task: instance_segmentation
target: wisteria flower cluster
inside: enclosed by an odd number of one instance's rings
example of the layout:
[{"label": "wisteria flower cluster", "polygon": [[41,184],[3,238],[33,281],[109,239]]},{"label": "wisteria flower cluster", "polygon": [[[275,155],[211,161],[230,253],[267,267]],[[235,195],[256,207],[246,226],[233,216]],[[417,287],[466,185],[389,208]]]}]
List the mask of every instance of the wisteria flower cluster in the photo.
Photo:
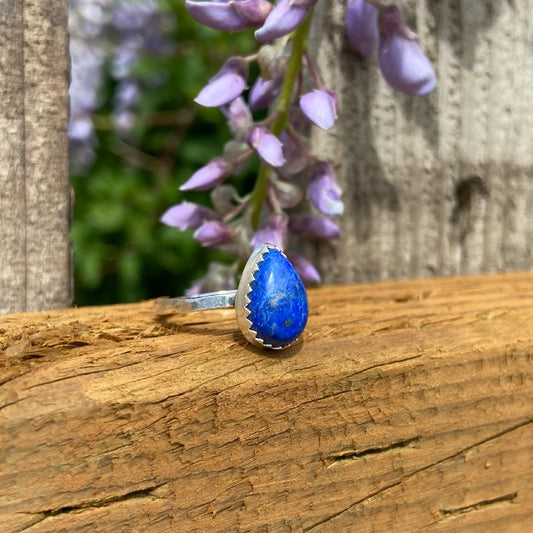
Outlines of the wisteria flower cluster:
[{"label": "wisteria flower cluster", "polygon": [[[196,97],[195,101],[202,106],[220,108],[234,137],[225,145],[222,153],[197,171],[179,188],[183,191],[211,190],[212,209],[185,201],[168,209],[161,218],[163,223],[184,230],[193,230],[195,239],[202,245],[226,251],[244,262],[253,248],[263,243],[272,243],[284,250],[305,283],[320,283],[319,272],[307,259],[289,250],[291,239],[302,237],[321,240],[338,238],[341,230],[333,219],[343,214],[344,206],[331,162],[318,159],[310,152],[307,136],[310,124],[325,129],[333,128],[337,116],[337,98],[334,91],[325,86],[319,71],[308,50],[308,36],[316,0],[280,0],[274,5],[266,0],[186,0],[186,7],[192,17],[206,26],[231,32],[255,28],[255,38],[262,45],[253,57],[230,57]],[[430,63],[419,46],[416,34],[404,23],[397,5],[384,5],[374,0],[347,0],[345,19],[346,35],[350,44],[364,59],[378,49],[380,69],[385,80],[395,89],[414,95],[427,95],[436,88],[436,78]],[[227,266],[213,263],[204,277],[196,281],[188,291],[188,295],[234,286],[237,265]],[[226,180],[242,172],[247,161],[255,156],[261,161],[254,189],[242,198]],[[293,213],[306,195],[314,211],[310,214]],[[252,62],[258,62],[259,75],[248,91],[249,67]],[[304,92],[304,75],[313,81],[314,88]],[[254,120],[254,113],[269,109],[268,115],[262,120]]]},{"label": "wisteria flower cluster", "polygon": [[97,139],[94,129],[94,111],[100,107],[103,82],[103,67],[109,61],[110,74],[116,85],[114,98],[111,128],[120,134],[127,134],[134,124],[133,108],[139,100],[142,88],[131,72],[140,55],[149,51],[159,53],[168,51],[170,45],[164,36],[167,20],[163,18],[156,0],[144,0],[138,3],[127,0],[69,0],[69,26],[71,67],[69,140],[71,167],[74,172],[84,173],[94,161]]}]

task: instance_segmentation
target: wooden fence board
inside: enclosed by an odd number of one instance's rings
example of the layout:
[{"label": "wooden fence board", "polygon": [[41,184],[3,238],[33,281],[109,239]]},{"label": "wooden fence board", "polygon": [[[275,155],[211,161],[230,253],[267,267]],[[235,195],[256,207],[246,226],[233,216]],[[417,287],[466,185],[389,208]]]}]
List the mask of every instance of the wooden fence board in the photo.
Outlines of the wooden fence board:
[{"label": "wooden fence board", "polygon": [[338,92],[339,118],[335,127],[327,131],[313,128],[313,146],[319,157],[332,162],[344,192],[345,213],[340,221],[342,237],[333,243],[309,244],[307,254],[314,257],[327,283],[345,283],[386,279],[533,269],[533,109],[527,96],[533,83],[533,55],[530,48],[533,31],[532,1],[470,0],[405,0],[398,3],[407,23],[418,33],[421,45],[433,64],[439,82],[436,91],[428,97],[415,97],[392,90],[381,77],[376,53],[364,62],[352,51],[344,34],[344,1],[317,2],[313,42],[326,86]]},{"label": "wooden fence board", "polygon": [[68,169],[67,125],[68,121],[68,73],[67,2],[60,0],[0,0],[0,143],[1,149],[0,180],[0,231],[3,237],[0,252],[0,313],[70,306],[72,298],[71,251],[69,236],[71,202]]}]

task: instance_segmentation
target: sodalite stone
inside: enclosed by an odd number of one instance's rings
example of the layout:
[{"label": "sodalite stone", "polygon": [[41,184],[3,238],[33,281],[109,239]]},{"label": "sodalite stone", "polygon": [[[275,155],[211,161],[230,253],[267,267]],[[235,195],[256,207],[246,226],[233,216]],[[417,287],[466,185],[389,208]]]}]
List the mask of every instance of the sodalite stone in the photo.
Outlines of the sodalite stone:
[{"label": "sodalite stone", "polygon": [[275,346],[283,346],[289,344],[299,336],[305,327],[308,317],[308,304],[306,292],[303,283],[292,265],[284,255],[275,249],[270,249],[264,256],[264,260],[258,264],[259,270],[254,274],[255,280],[251,282],[251,290],[248,295],[250,302],[246,307],[250,312],[248,318],[252,323],[251,329],[257,332],[257,336],[266,343]]}]

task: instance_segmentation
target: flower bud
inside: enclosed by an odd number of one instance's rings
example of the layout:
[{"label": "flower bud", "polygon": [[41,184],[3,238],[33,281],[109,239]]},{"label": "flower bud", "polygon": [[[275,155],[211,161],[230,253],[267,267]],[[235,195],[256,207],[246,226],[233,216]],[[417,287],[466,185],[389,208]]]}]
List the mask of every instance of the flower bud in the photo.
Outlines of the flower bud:
[{"label": "flower bud", "polygon": [[230,228],[225,224],[219,220],[212,220],[203,223],[194,233],[194,237],[203,247],[212,247],[224,244],[228,242],[232,239],[232,234]]},{"label": "flower bud", "polygon": [[264,80],[260,75],[256,80],[251,89],[249,95],[249,100],[250,108],[253,112],[265,109],[274,102],[274,100],[280,95],[283,79],[283,78],[279,76],[270,80]]},{"label": "flower bud", "polygon": [[206,107],[217,107],[228,103],[236,99],[243,91],[246,87],[246,81],[248,74],[248,64],[244,58],[236,56],[228,59],[219,71],[199,93],[195,100],[199,104]]},{"label": "flower bud", "polygon": [[239,201],[239,197],[236,190],[233,186],[225,184],[226,185],[221,185],[213,189],[210,194],[211,202],[216,212],[222,216],[227,214],[235,208],[235,202]]},{"label": "flower bud", "polygon": [[266,128],[262,126],[255,126],[250,129],[248,137],[248,142],[250,145],[258,154],[265,163],[274,167],[281,167],[284,163],[283,151],[281,142]]},{"label": "flower bud", "polygon": [[373,6],[363,0],[348,0],[346,8],[345,19],[345,31],[351,46],[364,58],[368,58],[372,54],[378,43],[378,27],[377,23],[378,15],[378,10]]},{"label": "flower bud", "polygon": [[286,209],[294,207],[299,204],[303,196],[301,189],[295,184],[291,182],[275,179],[270,182],[274,193],[279,204],[284,209]]},{"label": "flower bud", "polygon": [[283,52],[276,46],[269,44],[264,44],[259,50],[257,56],[257,61],[261,75],[265,80],[274,78],[276,73],[277,73],[279,64],[282,59],[280,56]]},{"label": "flower bud", "polygon": [[304,7],[308,9],[312,7],[316,4],[318,0],[291,0],[291,5],[296,6]]},{"label": "flower bud", "polygon": [[337,117],[336,106],[337,108],[337,98],[335,92],[328,90],[319,90],[317,89],[300,97],[300,107],[302,111],[309,120],[318,126],[323,129],[328,129],[334,126],[335,120]]},{"label": "flower bud", "polygon": [[262,27],[255,32],[256,39],[260,42],[265,42],[274,40],[284,36],[290,33],[298,27],[304,20],[311,7],[315,4],[317,0],[280,0],[266,19]]},{"label": "flower bud", "polygon": [[224,159],[231,162],[232,172],[235,175],[239,175],[245,170],[248,160],[253,154],[253,152],[248,144],[239,140],[231,139],[224,145],[223,154]]},{"label": "flower bud", "polygon": [[329,164],[319,160],[314,166],[308,188],[308,197],[316,208],[324,214],[332,216],[338,216],[342,214],[344,210],[344,206],[340,196],[342,191],[336,181],[333,170]]},{"label": "flower bud", "polygon": [[180,186],[180,191],[197,190],[195,191],[207,190],[212,188],[226,180],[230,173],[231,168],[227,161],[219,157],[213,159],[206,165],[194,173],[185,183]]},{"label": "flower bud", "polygon": [[310,285],[321,284],[321,277],[319,273],[312,263],[305,258],[300,255],[293,253],[287,253],[287,257],[292,264],[304,283]]},{"label": "flower bud", "polygon": [[287,237],[287,223],[288,225],[287,216],[283,213],[273,213],[270,217],[255,233],[252,240],[252,246],[255,248],[263,243],[272,244],[283,250],[285,246]]},{"label": "flower bud", "polygon": [[243,98],[239,96],[235,99],[226,105],[221,106],[221,110],[225,116],[232,135],[238,138],[244,138],[248,130],[252,123],[252,116],[250,111]]},{"label": "flower bud", "polygon": [[258,27],[262,25],[274,7],[268,0],[241,0],[239,1],[230,2],[237,13],[248,23],[248,27]]},{"label": "flower bud", "polygon": [[186,0],[185,4],[188,12],[197,21],[209,27],[220,30],[233,31],[243,30],[248,28],[261,26],[274,7],[266,0],[242,0],[237,2],[233,1],[198,1]]},{"label": "flower bud", "polygon": [[379,65],[384,78],[393,88],[412,95],[426,95],[432,92],[436,87],[436,79],[434,71],[429,61],[421,49],[416,39],[416,35],[404,24],[398,7],[392,4],[381,11],[378,19],[380,31]]},{"label": "flower bud", "polygon": [[289,228],[292,233],[297,234],[301,234],[312,238],[321,239],[329,239],[338,238],[340,235],[340,229],[335,223],[330,220],[325,218],[307,215],[292,216],[289,221]]},{"label": "flower bud", "polygon": [[164,213],[160,219],[161,222],[169,226],[177,228],[181,230],[187,230],[196,229],[201,226],[204,222],[217,219],[217,216],[214,212],[207,208],[190,202],[183,202],[170,208]]}]

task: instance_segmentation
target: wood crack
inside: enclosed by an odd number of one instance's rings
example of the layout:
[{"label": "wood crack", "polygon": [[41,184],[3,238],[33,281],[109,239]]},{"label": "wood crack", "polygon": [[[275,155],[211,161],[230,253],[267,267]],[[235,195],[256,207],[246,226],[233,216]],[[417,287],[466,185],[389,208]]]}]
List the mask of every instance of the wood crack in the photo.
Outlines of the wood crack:
[{"label": "wood crack", "polygon": [[512,493],[474,503],[467,506],[449,509],[439,509],[440,520],[452,518],[464,514],[475,511],[484,510],[488,507],[500,504],[512,504],[518,495],[518,491]]},{"label": "wood crack", "polygon": [[326,517],[308,527],[304,528],[304,532],[310,531],[321,525],[327,523],[358,505],[390,489],[400,485],[406,480],[418,474],[435,466],[443,463],[479,446],[515,431],[532,423],[533,419],[527,419],[518,423],[477,442],[450,455],[417,469],[406,475],[399,480],[389,484],[377,490],[372,492],[341,510]]},{"label": "wood crack", "polygon": [[[24,371],[22,371],[13,375],[8,377],[7,376],[0,378],[3,380],[1,381],[0,382],[0,389],[4,386],[17,379],[31,372],[31,368]],[[2,371],[5,369],[1,369],[0,371]]]},{"label": "wood crack", "polygon": [[24,398],[20,399],[17,399],[13,401],[0,405],[0,411],[1,411],[6,408],[16,404],[21,401],[24,401]]},{"label": "wood crack", "polygon": [[155,490],[165,485],[167,483],[161,483],[144,488],[107,498],[92,500],[78,504],[51,509],[41,511],[35,514],[39,519],[20,531],[27,531],[36,525],[49,518],[76,512],[82,510],[106,507],[116,503],[119,503],[131,500],[154,499],[158,499],[154,494]]},{"label": "wood crack", "polygon": [[394,442],[384,446],[378,446],[364,449],[359,451],[355,450],[350,450],[334,453],[325,457],[325,461],[328,468],[329,468],[343,461],[357,459],[372,455],[383,453],[399,449],[410,448],[419,441],[419,437],[417,436],[412,438]]},{"label": "wood crack", "polygon": [[89,375],[105,373],[119,370],[144,363],[144,361],[136,361],[131,363],[123,364],[111,367],[103,367],[93,370],[86,372],[80,372],[66,376],[60,377],[53,380],[37,383],[21,389],[25,391],[52,384],[71,379],[75,379]]},{"label": "wood crack", "polygon": [[349,374],[344,377],[345,379],[350,378],[374,369],[395,364],[403,363],[412,360],[421,358],[424,354],[417,354],[417,355],[406,357],[401,359],[397,359],[392,361],[388,361],[370,366],[356,372]]}]

